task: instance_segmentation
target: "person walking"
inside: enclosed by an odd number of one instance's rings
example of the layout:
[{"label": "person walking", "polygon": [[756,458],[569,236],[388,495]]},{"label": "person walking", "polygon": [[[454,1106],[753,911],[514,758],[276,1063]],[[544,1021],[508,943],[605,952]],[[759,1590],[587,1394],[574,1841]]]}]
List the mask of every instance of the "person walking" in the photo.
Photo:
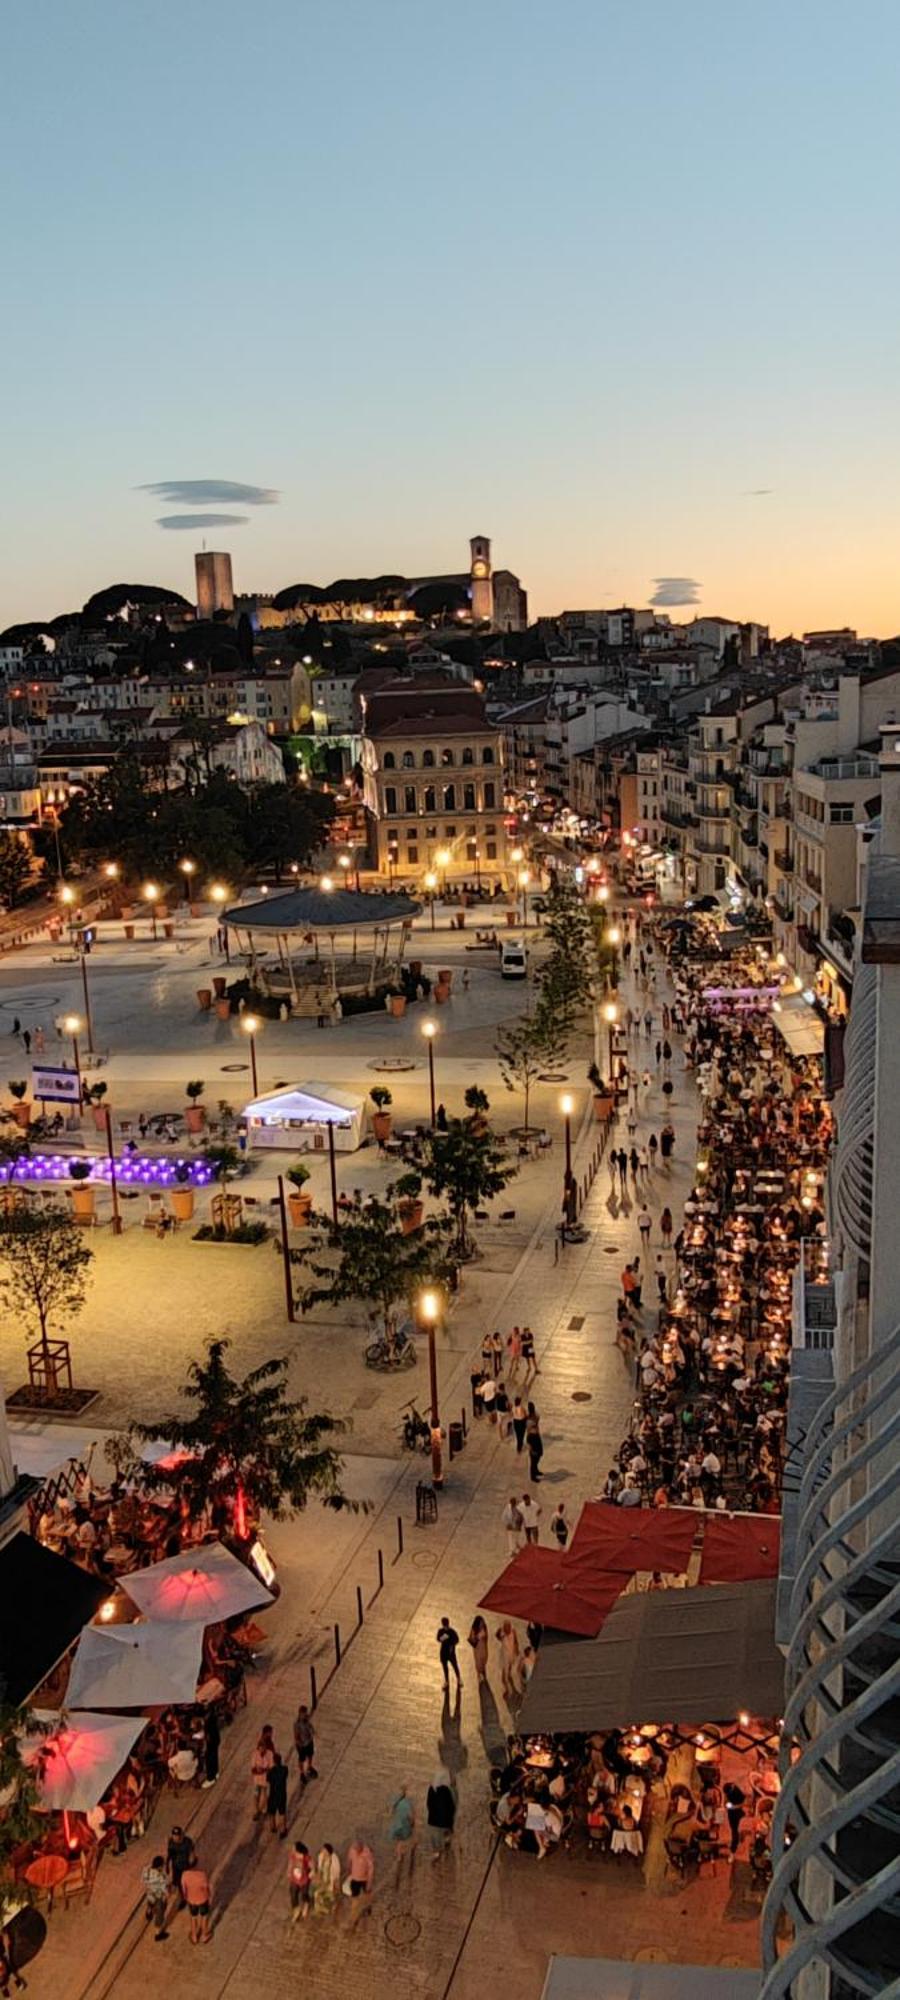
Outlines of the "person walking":
[{"label": "person walking", "polygon": [[459,1643],[459,1635],[451,1625],[449,1618],[445,1615],[442,1619],[436,1635],[443,1678],[444,1690],[449,1689],[449,1674],[451,1667],[455,1675],[458,1687],[462,1685],[456,1654]]},{"label": "person walking", "polygon": [[373,1851],[361,1835],[357,1835],[348,1848],[346,1859],[351,1900],[350,1923],[354,1929],[361,1916],[370,1914],[375,1867]]},{"label": "person walking", "polygon": [[487,1681],[489,1640],[486,1623],[481,1614],[475,1614],[467,1640],[472,1649],[477,1681],[481,1683]]},{"label": "person walking", "polygon": [[516,1442],[516,1449],[517,1455],[521,1455],[524,1447],[527,1419],[527,1409],[521,1396],[517,1394],[514,1399],[512,1407],[512,1426]]},{"label": "person walking", "polygon": [[639,1212],[638,1217],[638,1226],[645,1255],[649,1247],[652,1224],[651,1213],[645,1204]]},{"label": "person walking", "polygon": [[519,1645],[516,1631],[510,1620],[506,1619],[497,1630],[496,1637],[501,1651],[501,1681],[503,1693],[508,1702],[511,1694],[515,1693],[517,1663],[519,1655]]},{"label": "person walking", "polygon": [[271,1831],[278,1833],[280,1840],[286,1837],[286,1823],[288,1772],[287,1766],[277,1749],[267,1775],[267,1817]]},{"label": "person walking", "polygon": [[34,1041],[35,1053],[41,1056],[45,1051],[45,1033],[42,1026],[39,1025],[35,1030]]},{"label": "person walking", "polygon": [[30,1055],[32,1037],[29,1029],[23,1030],[22,1039],[26,1055]]},{"label": "person walking", "polygon": [[544,1449],[540,1428],[540,1419],[533,1402],[529,1402],[526,1426],[526,1447],[528,1452],[530,1480],[533,1485],[541,1480],[540,1464]]},{"label": "person walking", "polygon": [[251,1777],[254,1789],[254,1819],[264,1817],[267,1808],[268,1792],[268,1773],[274,1761],[275,1753],[272,1725],[264,1725],[251,1759]]},{"label": "person walking", "polygon": [[623,1195],[627,1193],[628,1162],[628,1154],[623,1146],[618,1151],[617,1157],[620,1180],[620,1188]]},{"label": "person walking", "polygon": [[431,1862],[436,1863],[449,1849],[452,1841],[456,1812],[456,1793],[443,1771],[439,1771],[428,1789],[426,1797],[426,1812],[431,1848]]},{"label": "person walking", "polygon": [[399,1888],[404,1858],[409,1857],[409,1872],[411,1876],[416,1844],[416,1816],[414,1804],[408,1793],[407,1786],[403,1784],[391,1807],[388,1831],[394,1855],[394,1888]]},{"label": "person walking", "polygon": [[[510,1496],[500,1518],[507,1535],[507,1552],[510,1557],[514,1556],[523,1545],[525,1522],[516,1496]],[[523,1436],[524,1434],[524,1418],[523,1420]]]},{"label": "person walking", "polygon": [[190,1940],[193,1944],[211,1942],[211,1884],[209,1875],[195,1856],[190,1867],[185,1869],[182,1876],[182,1892],[188,1909],[190,1921]]},{"label": "person walking", "polygon": [[492,1372],[495,1381],[500,1377],[503,1361],[503,1341],[499,1330],[495,1329],[490,1336],[490,1355]]},{"label": "person walking", "polygon": [[292,1923],[308,1919],[311,1905],[313,1866],[309,1850],[299,1838],[294,1840],[288,1864],[287,1876]]},{"label": "person walking", "polygon": [[314,1732],[307,1704],[300,1704],[293,1726],[293,1737],[298,1759],[300,1784],[304,1785],[319,1775],[314,1763],[315,1747]]},{"label": "person walking", "polygon": [[182,1880],[184,1872],[196,1859],[193,1841],[178,1824],[171,1829],[167,1844],[166,1871],[171,1888],[178,1895],[179,1907],[184,1907],[185,1899],[182,1887]]},{"label": "person walking", "polygon": [[314,1916],[331,1916],[336,1912],[341,1889],[341,1868],[339,1856],[330,1842],[326,1841],[319,1850],[312,1879],[312,1907]]},{"label": "person walking", "polygon": [[675,1133],[671,1123],[667,1122],[662,1128],[660,1136],[660,1148],[662,1163],[668,1170],[674,1149]]},{"label": "person walking", "polygon": [[519,1505],[520,1511],[524,1524],[526,1542],[536,1545],[539,1539],[539,1524],[542,1511],[541,1507],[531,1497],[527,1492],[522,1495]]},{"label": "person walking", "polygon": [[569,1538],[569,1528],[566,1513],[565,1503],[561,1500],[555,1509],[550,1521],[550,1531],[562,1551],[566,1548]]},{"label": "person walking", "polygon": [[506,1342],[507,1354],[507,1378],[511,1382],[516,1378],[522,1354],[522,1340],[520,1328],[516,1324],[507,1336]]},{"label": "person walking", "polygon": [[[155,1923],[155,1941],[164,1941],[168,1936],[166,1925],[166,1916],[168,1897],[168,1885],[164,1857],[158,1854],[142,1872],[141,1878],[145,1899],[145,1921]],[[24,1982],[17,1978],[16,1984],[21,1987]]]},{"label": "person walking", "polygon": [[536,1361],[534,1340],[534,1336],[529,1326],[525,1326],[522,1330],[522,1358],[525,1366],[524,1385],[526,1390],[540,1370]]},{"label": "person walking", "polygon": [[669,1248],[671,1244],[673,1220],[670,1208],[666,1205],[661,1213],[660,1222],[660,1230],[665,1247]]}]

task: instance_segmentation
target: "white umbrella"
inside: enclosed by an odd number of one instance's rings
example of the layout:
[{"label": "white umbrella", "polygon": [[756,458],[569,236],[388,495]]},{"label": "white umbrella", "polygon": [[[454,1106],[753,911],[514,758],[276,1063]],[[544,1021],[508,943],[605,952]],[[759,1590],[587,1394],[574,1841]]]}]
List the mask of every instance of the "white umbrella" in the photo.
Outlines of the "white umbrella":
[{"label": "white umbrella", "polygon": [[82,1632],[71,1668],[66,1698],[69,1705],[79,1709],[119,1709],[192,1703],[201,1669],[203,1622],[180,1625],[144,1620],[123,1626],[88,1626]]},{"label": "white umbrella", "polygon": [[35,1710],[36,1721],[48,1727],[45,1735],[26,1737],[22,1745],[23,1762],[38,1765],[38,1785],[41,1805],[48,1810],[89,1811],[97,1804],[125,1762],[146,1724],[144,1716],[128,1717],[99,1713],[54,1712]]},{"label": "white umbrella", "polygon": [[167,1622],[198,1622],[208,1625],[271,1603],[272,1595],[249,1569],[217,1542],[196,1548],[127,1575],[121,1585],[147,1618]]}]

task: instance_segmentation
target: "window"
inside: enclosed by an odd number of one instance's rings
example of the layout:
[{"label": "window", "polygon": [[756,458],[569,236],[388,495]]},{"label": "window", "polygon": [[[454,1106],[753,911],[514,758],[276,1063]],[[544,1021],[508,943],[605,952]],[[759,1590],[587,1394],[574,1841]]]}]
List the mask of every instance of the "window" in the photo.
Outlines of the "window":
[{"label": "window", "polygon": [[476,810],[476,805],[475,786],[471,783],[465,783],[463,790],[463,809],[472,811]]},{"label": "window", "polygon": [[415,846],[418,840],[418,828],[409,828],[406,833],[406,837],[408,846]]},{"label": "window", "polygon": [[436,841],[438,837],[438,830],[436,824],[432,824],[427,826],[425,830],[426,838],[430,841]]},{"label": "window", "polygon": [[486,855],[488,860],[492,861],[496,860],[497,851],[495,842],[486,842]]},{"label": "window", "polygon": [[485,832],[487,838],[492,838],[496,836],[496,825],[486,825]]},{"label": "window", "polygon": [[455,824],[449,824],[445,826],[445,838],[452,840],[456,838],[456,832],[457,830]]},{"label": "window", "polygon": [[389,769],[393,770],[395,767],[395,757],[392,751],[385,752],[382,760],[384,769]]},{"label": "window", "polygon": [[494,755],[494,749],[490,746],[485,746],[482,752],[482,762],[485,764],[493,764],[495,760]]},{"label": "window", "polygon": [[841,803],[839,804],[831,804],[829,810],[829,820],[831,825],[842,824],[853,824],[854,810],[852,804]]},{"label": "window", "polygon": [[444,811],[454,811],[456,806],[455,786],[452,783],[444,786],[443,805]]},{"label": "window", "polygon": [[433,768],[435,763],[434,751],[428,747],[423,753],[423,766],[426,768]]},{"label": "window", "polygon": [[404,769],[412,769],[415,765],[415,759],[412,751],[405,751],[402,757],[402,765]]},{"label": "window", "polygon": [[407,785],[404,789],[404,809],[407,814],[415,814],[417,807],[417,797],[415,785]]},{"label": "window", "polygon": [[465,766],[471,766],[474,762],[474,753],[472,747],[464,747],[462,753],[462,764]]},{"label": "window", "polygon": [[407,859],[410,866],[418,864],[418,848],[411,845],[408,849]]},{"label": "window", "polygon": [[424,812],[433,814],[436,810],[436,789],[434,785],[427,785],[424,790]]},{"label": "window", "polygon": [[397,792],[395,786],[387,786],[385,789],[385,811],[394,815],[397,811]]},{"label": "window", "polygon": [[396,849],[399,838],[399,829],[395,827],[390,827],[387,831],[387,839],[389,847]]},{"label": "window", "polygon": [[443,767],[448,767],[453,765],[455,760],[453,750],[448,747],[444,747],[441,751],[441,763]]}]

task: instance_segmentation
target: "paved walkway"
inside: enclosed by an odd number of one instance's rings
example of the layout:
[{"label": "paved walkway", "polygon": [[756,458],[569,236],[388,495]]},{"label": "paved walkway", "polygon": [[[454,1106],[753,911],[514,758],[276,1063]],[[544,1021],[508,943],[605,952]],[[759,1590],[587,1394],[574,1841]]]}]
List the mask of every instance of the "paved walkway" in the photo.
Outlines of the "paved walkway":
[{"label": "paved walkway", "polygon": [[[200,1996],[306,1993],[314,2000],[355,1979],[379,1999],[477,2000],[501,1978],[520,2000],[538,2000],[550,1950],[677,1958],[702,1963],[753,1963],[755,1906],[743,1903],[728,1871],[693,1885],[665,1883],[651,1858],[644,1871],[557,1854],[545,1866],[496,1846],[487,1817],[487,1765],[511,1726],[492,1656],[491,1689],[479,1696],[469,1664],[458,1709],[442,1703],[434,1634],[444,1611],[464,1635],[477,1602],[506,1559],[500,1512],[509,1492],[524,1489],[524,1461],[487,1425],[478,1425],[450,1471],[437,1525],[419,1530],[410,1525],[420,1460],[398,1464],[397,1483],[366,1522],[357,1524],[323,1582],[316,1562],[311,1602],[295,1586],[295,1570],[321,1535],[318,1515],[272,1533],[275,1551],[289,1584],[270,1619],[272,1650],[251,1690],[250,1706],[225,1738],[223,1775],[216,1790],[192,1796],[194,1836],[214,1877],[217,1923],[209,1949],[191,1949],[183,1917],[176,1919],[167,1945],[153,1946],[134,1902],[140,1868],[175,1815],[174,1801],[164,1800],[150,1835],[101,1871],[92,1907],[55,1917],[47,1945],[29,1980],[36,2000],[132,1999],[153,1977]],[[504,1327],[527,1318],[536,1332],[541,1368],[534,1392],[545,1438],[543,1528],[557,1498],[565,1498],[573,1522],[582,1500],[597,1490],[626,1427],[633,1396],[631,1369],[614,1343],[615,1305],[622,1262],[638,1248],[634,1205],[612,1200],[604,1165],[584,1211],[591,1238],[553,1262],[554,1195],[511,1272],[493,1271],[468,1283],[442,1365],[442,1410],[451,1415],[467,1398],[470,1355],[487,1317]],[[343,1913],[335,1926],[286,1925],[286,1849],[250,1820],[249,1752],[263,1719],[286,1744],[296,1703],[307,1694],[309,1661],[325,1662],[331,1621],[351,1624],[354,1580],[374,1582],[377,1547],[390,1550],[397,1511],[406,1521],[406,1548],[322,1700],[318,1716],[320,1781],[290,1803],[290,1823],[314,1849],[326,1837],[342,1848],[358,1828],[372,1837],[379,1867],[372,1915],[350,1936]],[[396,1889],[390,1878],[386,1831],[390,1800],[404,1780],[419,1804],[439,1765],[454,1772],[460,1801],[454,1854],[434,1868],[421,1848],[414,1876]],[[657,1172],[649,1203],[655,1216],[666,1202],[677,1212],[690,1184],[695,1118],[693,1086],[675,1064],[676,1160],[671,1174]],[[644,1131],[663,1122],[662,1095],[654,1093]],[[597,1139],[589,1126],[575,1161],[580,1172]]]}]

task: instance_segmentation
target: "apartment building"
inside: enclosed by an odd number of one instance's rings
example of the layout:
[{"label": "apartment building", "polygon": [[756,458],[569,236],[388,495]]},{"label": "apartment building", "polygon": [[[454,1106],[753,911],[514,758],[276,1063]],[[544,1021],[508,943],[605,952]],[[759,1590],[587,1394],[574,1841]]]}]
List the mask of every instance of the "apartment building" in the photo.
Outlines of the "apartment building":
[{"label": "apartment building", "polygon": [[504,816],[504,738],[502,729],[488,719],[483,697],[473,688],[436,676],[394,680],[363,699],[362,768],[372,857],[379,874],[390,880],[435,870],[444,878],[480,879],[505,877],[507,862]]}]

